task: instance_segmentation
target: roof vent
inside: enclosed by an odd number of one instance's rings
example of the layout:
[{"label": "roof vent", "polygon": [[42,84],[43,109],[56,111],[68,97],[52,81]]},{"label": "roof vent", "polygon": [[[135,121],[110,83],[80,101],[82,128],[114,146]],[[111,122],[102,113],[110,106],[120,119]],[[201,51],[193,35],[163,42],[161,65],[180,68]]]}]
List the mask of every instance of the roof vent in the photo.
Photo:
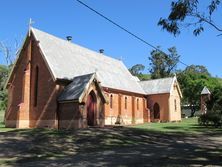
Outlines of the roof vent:
[{"label": "roof vent", "polygon": [[72,40],[72,36],[66,36],[67,41],[71,42]]},{"label": "roof vent", "polygon": [[100,49],[99,52],[99,53],[103,54],[104,53],[104,49]]}]

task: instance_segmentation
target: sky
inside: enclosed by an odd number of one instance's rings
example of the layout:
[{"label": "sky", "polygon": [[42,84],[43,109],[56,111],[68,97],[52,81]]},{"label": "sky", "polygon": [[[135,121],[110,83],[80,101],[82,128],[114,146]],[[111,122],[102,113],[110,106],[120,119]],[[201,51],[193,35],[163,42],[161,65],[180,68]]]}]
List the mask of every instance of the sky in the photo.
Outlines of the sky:
[{"label": "sky", "polygon": [[[104,49],[106,55],[117,59],[121,59],[128,68],[136,64],[143,64],[146,68],[144,72],[148,74],[149,68],[149,62],[148,58],[153,49],[108,22],[74,0],[9,0],[0,2],[0,40],[14,49],[15,41],[22,42],[28,30],[28,25],[30,17],[35,23],[31,26],[64,39],[70,34],[73,38],[73,42],[80,45],[95,51],[100,49]],[[193,64],[206,66],[211,74],[214,76],[222,77],[221,68],[222,44],[222,36],[218,37],[218,32],[208,25],[204,32],[200,36],[196,37],[192,34],[192,28],[183,29],[181,34],[176,37],[161,29],[157,24],[160,17],[167,17],[170,11],[170,6],[171,0],[95,0],[82,0],[82,1],[132,32],[145,40],[155,46],[161,46],[162,51],[167,51],[167,48],[176,46],[181,61],[189,65]],[[214,19],[222,28],[222,21],[219,16],[222,9],[215,14]],[[6,64],[5,59],[0,52],[0,64]],[[178,63],[178,69],[185,69],[184,65]]]}]

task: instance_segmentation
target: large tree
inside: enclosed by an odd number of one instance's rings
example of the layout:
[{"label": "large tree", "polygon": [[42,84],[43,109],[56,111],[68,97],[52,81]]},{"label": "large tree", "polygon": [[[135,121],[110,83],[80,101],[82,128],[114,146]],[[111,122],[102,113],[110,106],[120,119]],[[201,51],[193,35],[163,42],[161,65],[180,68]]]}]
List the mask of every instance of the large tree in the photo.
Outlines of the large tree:
[{"label": "large tree", "polygon": [[175,47],[173,47],[169,48],[168,51],[169,53],[167,54],[162,52],[159,48],[151,51],[151,57],[149,57],[150,63],[150,69],[151,77],[152,79],[163,78],[171,76],[175,70],[179,61],[180,54],[179,56]]},{"label": "large tree", "polygon": [[221,0],[201,0],[203,1],[197,0],[179,0],[175,1],[172,1],[171,6],[171,10],[168,17],[166,18],[160,18],[158,25],[162,27],[162,28],[175,35],[181,34],[180,33],[182,28],[191,27],[193,27],[193,34],[197,36],[198,35],[202,32],[203,32],[206,25],[209,25],[218,32],[218,35],[222,35],[222,25],[219,25],[219,21],[217,19],[218,23],[213,17],[213,15],[217,10],[217,9],[221,8]]},{"label": "large tree", "polygon": [[183,71],[179,73],[178,74],[178,80],[180,84],[183,95],[183,104],[189,105],[191,112],[191,116],[194,116],[195,112],[200,109],[200,98],[202,89],[206,86],[210,89],[213,98],[212,98],[210,102],[209,109],[213,109],[214,105],[218,105],[221,101],[220,102],[221,98],[220,99],[217,93],[216,95],[217,90],[221,90],[221,84],[218,80],[218,79],[211,77],[211,76],[207,70],[206,67],[198,65],[192,65],[188,67]]}]

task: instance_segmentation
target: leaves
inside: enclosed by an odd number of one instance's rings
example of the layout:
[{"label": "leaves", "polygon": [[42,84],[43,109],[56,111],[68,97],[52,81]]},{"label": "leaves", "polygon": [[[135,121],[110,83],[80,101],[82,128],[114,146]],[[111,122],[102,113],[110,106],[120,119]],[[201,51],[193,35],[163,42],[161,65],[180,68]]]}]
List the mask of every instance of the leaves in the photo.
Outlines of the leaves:
[{"label": "leaves", "polygon": [[213,13],[217,8],[220,4],[220,0],[212,0],[209,6],[208,7],[210,16],[211,15],[213,14]]},{"label": "leaves", "polygon": [[7,101],[7,93],[5,89],[4,91],[4,86],[8,76],[9,70],[7,66],[1,65],[0,66],[0,110],[4,110],[6,109]]},{"label": "leaves", "polygon": [[161,26],[162,28],[175,36],[180,34],[182,28],[193,27],[193,34],[196,36],[200,35],[204,30],[205,23],[206,24],[207,24],[214,28],[217,31],[222,32],[222,28],[218,26],[217,25],[211,18],[211,15],[217,10],[219,5],[221,5],[221,0],[211,0],[209,5],[208,6],[208,12],[202,9],[200,9],[200,5],[198,0],[176,0],[178,1],[173,1],[171,4],[171,11],[168,16],[167,18],[160,18],[158,22],[158,26]]},{"label": "leaves", "polygon": [[140,74],[142,74],[143,70],[144,72],[145,66],[141,64],[137,64],[135,65],[129,69],[130,73],[135,76],[136,76]]},{"label": "leaves", "polygon": [[149,57],[150,63],[150,69],[151,77],[152,79],[168,77],[172,75],[172,73],[176,68],[177,63],[179,62],[179,58],[180,56],[178,55],[175,47],[173,47],[168,49],[169,53],[169,54],[164,53],[159,50],[159,49],[151,51],[151,57]]}]

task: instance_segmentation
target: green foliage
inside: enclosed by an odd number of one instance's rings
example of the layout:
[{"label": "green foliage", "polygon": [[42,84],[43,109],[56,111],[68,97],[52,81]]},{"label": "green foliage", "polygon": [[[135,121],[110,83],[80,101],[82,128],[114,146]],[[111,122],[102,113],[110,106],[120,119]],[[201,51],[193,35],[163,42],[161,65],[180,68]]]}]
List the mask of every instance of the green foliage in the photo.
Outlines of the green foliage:
[{"label": "green foliage", "polygon": [[5,110],[7,105],[7,93],[5,89],[4,88],[5,83],[7,79],[9,70],[8,67],[4,66],[5,65],[0,65],[0,110]]},{"label": "green foliage", "polygon": [[206,86],[208,87],[212,94],[211,96],[211,100],[209,101],[208,108],[210,110],[217,107],[218,108],[222,107],[222,96],[221,98],[222,90],[222,86],[218,79],[216,78],[211,77],[211,76],[206,67],[197,65],[192,65],[188,67],[183,71],[179,73],[178,74],[178,79],[183,95],[183,103],[185,104],[189,104],[190,106],[191,112],[191,116],[195,115],[196,110],[200,109],[200,98],[202,89]]},{"label": "green foliage", "polygon": [[136,76],[138,77],[140,81],[145,81],[150,79],[151,77],[151,75],[149,74],[140,74]]},{"label": "green foliage", "polygon": [[207,7],[203,8],[204,5],[198,0],[176,0],[178,1],[173,1],[171,4],[171,10],[169,14],[168,18],[160,18],[158,25],[161,26],[161,27],[174,35],[176,35],[180,34],[181,30],[181,28],[185,27],[193,27],[193,34],[196,36],[203,32],[205,24],[207,24],[214,28],[217,32],[222,32],[222,28],[218,27],[214,20],[212,18],[213,13],[216,11],[221,4],[221,0],[210,0],[210,1]]},{"label": "green foliage", "polygon": [[219,111],[209,111],[211,112],[207,112],[207,113],[200,116],[198,120],[199,124],[201,125],[208,126],[221,127],[222,125],[222,113]]},{"label": "green foliage", "polygon": [[135,65],[130,68],[129,67],[129,72],[134,76],[138,77],[139,80],[142,81],[150,79],[150,75],[148,74],[144,74],[143,72],[145,68],[145,66],[141,64],[137,64]]},{"label": "green foliage", "polygon": [[137,76],[137,75],[142,74],[143,70],[144,72],[145,66],[141,64],[137,64],[133,66],[129,69],[129,70],[132,75]]},{"label": "green foliage", "polygon": [[150,63],[150,69],[151,77],[152,79],[163,78],[168,77],[174,75],[171,73],[175,72],[176,67],[179,61],[180,54],[179,56],[175,47],[172,47],[168,49],[169,53],[170,54],[166,54],[162,52],[158,49],[154,50],[151,51],[151,57],[149,57]]}]

